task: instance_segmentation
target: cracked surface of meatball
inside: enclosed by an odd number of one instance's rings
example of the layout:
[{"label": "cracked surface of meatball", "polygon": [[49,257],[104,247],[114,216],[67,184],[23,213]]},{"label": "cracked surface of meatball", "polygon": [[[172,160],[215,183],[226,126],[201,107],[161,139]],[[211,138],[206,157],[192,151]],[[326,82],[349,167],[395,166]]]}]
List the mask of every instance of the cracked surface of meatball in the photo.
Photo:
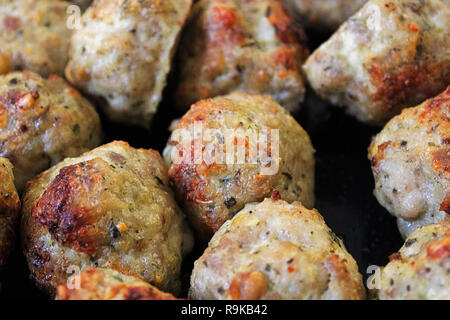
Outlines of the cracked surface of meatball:
[{"label": "cracked surface of meatball", "polygon": [[233,219],[226,222],[213,237],[204,253],[195,263],[191,279],[190,297],[194,299],[226,299],[241,300],[276,299],[364,299],[365,291],[361,275],[358,271],[358,267],[352,256],[348,253],[343,244],[326,225],[321,215],[315,210],[308,210],[296,201],[290,204],[273,196],[260,203],[247,204]]},{"label": "cracked surface of meatball", "polygon": [[79,92],[68,85],[66,81],[58,76],[50,76],[47,80],[32,72],[25,71],[23,72],[13,72],[0,76],[0,157],[8,158],[14,165],[15,184],[20,193],[24,189],[25,183],[39,173],[67,157],[74,157],[99,145],[102,137],[100,119],[92,104],[81,96]]},{"label": "cracked surface of meatball", "polygon": [[369,155],[375,180],[375,195],[378,200],[390,213],[398,218],[398,226],[404,238],[417,227],[440,221],[449,216],[450,210],[450,85],[446,91],[416,107],[406,109],[399,115],[393,118],[373,140],[369,149]]},{"label": "cracked surface of meatball", "polygon": [[359,10],[367,0],[288,0],[283,0],[283,2],[294,18],[306,28],[324,32],[334,31],[351,16]]},{"label": "cracked surface of meatball", "polygon": [[6,260],[14,245],[16,235],[15,234],[16,225],[20,209],[20,201],[14,185],[14,178],[12,169],[13,167],[11,163],[5,158],[0,158],[0,268],[5,264]]},{"label": "cracked surface of meatball", "polygon": [[398,1],[370,0],[353,16],[326,42],[319,47],[309,58],[303,68],[312,87],[319,96],[333,105],[345,108],[347,112],[360,120],[371,124],[382,125],[406,107],[412,107],[442,92],[450,82],[450,8],[438,0],[402,0]]},{"label": "cracked surface of meatball", "polygon": [[65,73],[68,80],[83,91],[104,100],[103,109],[106,115],[114,121],[134,125],[148,127],[157,110],[171,65],[171,60],[175,50],[179,34],[190,11],[192,0],[131,0],[127,1],[117,0],[97,0],[85,12],[82,17],[82,28],[74,31],[71,42],[70,57]]},{"label": "cracked surface of meatball", "polygon": [[177,87],[175,101],[179,108],[186,109],[192,104],[202,99],[230,93],[237,90],[252,93],[270,95],[289,111],[297,111],[304,99],[305,89],[301,68],[308,55],[308,50],[305,43],[305,37],[300,25],[295,24],[279,0],[241,0],[237,1],[225,0],[201,0],[194,5],[189,21],[183,34],[178,53]]},{"label": "cracked surface of meatball", "polygon": [[391,256],[391,261],[381,270],[378,294],[379,299],[386,300],[450,300],[450,220],[447,219],[437,224],[431,224],[420,228],[412,232],[399,252]]},{"label": "cracked surface of meatball", "polygon": [[67,16],[66,11],[70,3],[66,1],[52,0],[0,0],[0,75],[15,70],[21,70],[25,69],[33,71],[45,76],[52,74],[56,74],[63,75],[66,64],[68,60],[68,52],[71,34],[72,30],[68,29],[66,25]]},{"label": "cracked surface of meatball", "polygon": [[[167,145],[163,155],[170,166],[169,173],[177,195],[198,235],[207,240],[218,230],[220,226],[248,203],[262,200],[276,189],[288,201],[300,200],[308,209],[314,205],[314,150],[308,135],[289,113],[270,97],[236,92],[228,95],[203,100],[193,105],[189,111],[181,118]],[[179,134],[190,136],[196,135],[196,125],[202,126],[203,137],[184,140]],[[196,152],[190,151],[198,145],[205,150],[199,159]],[[183,156],[178,158],[180,151]]]},{"label": "cracked surface of meatball", "polygon": [[69,158],[41,174],[28,185],[23,198],[22,217],[22,240],[24,253],[27,259],[32,278],[38,286],[53,295],[56,287],[70,277],[69,268],[77,267],[82,270],[87,267],[111,268],[126,274],[139,277],[161,289],[177,293],[180,284],[178,279],[182,256],[190,251],[192,244],[192,236],[184,221],[184,216],[174,200],[164,162],[157,151],[131,148],[127,143],[116,141],[90,151],[77,158]]},{"label": "cracked surface of meatball", "polygon": [[173,300],[176,298],[173,295],[159,291],[157,288],[142,280],[132,276],[128,276],[114,270],[110,269],[93,268],[89,267],[82,271],[79,276],[79,287],[76,287],[76,280],[72,283],[58,286],[56,300]]}]

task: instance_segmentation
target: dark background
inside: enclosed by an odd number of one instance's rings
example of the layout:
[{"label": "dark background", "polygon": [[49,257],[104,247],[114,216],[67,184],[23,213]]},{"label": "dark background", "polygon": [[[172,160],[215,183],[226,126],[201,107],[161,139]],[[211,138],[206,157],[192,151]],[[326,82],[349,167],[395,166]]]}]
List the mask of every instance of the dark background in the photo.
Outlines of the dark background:
[{"label": "dark background", "polygon": [[[388,261],[388,256],[399,249],[403,242],[397,229],[395,219],[383,208],[378,203],[372,193],[374,184],[369,162],[367,158],[367,150],[372,137],[381,129],[362,124],[344,114],[342,110],[330,107],[315,96],[309,89],[302,111],[293,115],[309,134],[316,150],[316,207],[323,216],[329,226],[345,243],[348,250],[356,260],[365,279],[371,275],[366,272],[368,266],[373,265],[384,266]],[[168,126],[172,120],[182,116],[170,103],[175,79],[170,74],[169,84],[165,90],[163,101],[149,131],[137,128],[132,128],[110,123],[102,116],[103,124],[107,142],[114,140],[124,140],[134,147],[151,148],[162,151],[169,137]],[[1,284],[0,299],[46,299],[47,297],[37,290],[29,279],[25,260],[18,247],[4,269],[0,273]],[[183,298],[188,290],[190,273],[193,267],[193,262],[203,253],[204,247],[198,241],[194,252],[185,259],[182,270],[183,286]],[[329,36],[309,33],[311,51]]]}]

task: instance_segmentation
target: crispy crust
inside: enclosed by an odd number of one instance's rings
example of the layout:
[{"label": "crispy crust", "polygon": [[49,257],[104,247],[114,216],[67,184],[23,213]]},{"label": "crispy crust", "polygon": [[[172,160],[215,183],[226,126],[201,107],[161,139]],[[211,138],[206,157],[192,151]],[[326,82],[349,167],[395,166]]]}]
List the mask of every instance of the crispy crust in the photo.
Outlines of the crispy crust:
[{"label": "crispy crust", "polygon": [[232,219],[226,222],[213,237],[204,253],[195,263],[191,279],[190,297],[194,299],[230,299],[234,300],[263,299],[365,299],[365,289],[355,261],[345,248],[343,244],[326,225],[321,215],[315,210],[308,210],[297,202],[290,204],[282,200],[266,199],[262,202],[249,204]]},{"label": "crispy crust", "polygon": [[101,141],[101,126],[99,117],[91,103],[84,98],[64,80],[57,76],[50,76],[47,80],[32,72],[25,71],[23,72],[14,72],[0,77],[0,156],[8,158],[14,165],[15,184],[18,190],[22,191],[26,182],[39,173],[67,157],[77,156],[86,151],[97,146]]},{"label": "crispy crust", "polygon": [[80,273],[79,283],[80,287],[72,289],[66,284],[58,286],[57,291],[56,300],[176,300],[173,295],[159,291],[158,289],[138,278],[125,275],[111,269],[87,268]]},{"label": "crispy crust", "polygon": [[298,110],[304,98],[304,83],[300,69],[308,54],[303,31],[300,26],[294,23],[280,1],[256,0],[235,1],[227,0],[201,0],[195,4],[180,45],[178,57],[178,86],[176,90],[176,104],[184,110],[199,100],[233,92],[237,90],[270,95],[282,105],[290,111]]},{"label": "crispy crust", "polygon": [[[178,122],[177,129],[184,129],[192,133],[197,122],[201,122],[204,132],[209,129],[214,130],[215,134],[212,138],[204,137],[203,146],[214,145],[215,150],[224,150],[229,129],[249,130],[251,134],[261,134],[265,128],[279,130],[279,166],[274,174],[262,175],[260,165],[251,163],[247,160],[240,165],[236,160],[235,164],[228,165],[215,161],[208,164],[204,159],[200,164],[195,160],[191,148],[195,143],[184,145],[173,135],[169,141],[164,154],[166,161],[170,166],[169,175],[174,184],[177,195],[199,236],[207,240],[216,232],[225,221],[229,219],[247,203],[262,200],[276,189],[288,201],[300,200],[306,207],[312,207],[314,203],[314,150],[307,134],[288,112],[270,97],[243,93],[234,93],[229,95],[203,100],[195,104]],[[251,151],[250,134],[245,137],[234,138],[234,144],[244,148],[247,156]],[[190,156],[179,162],[173,162],[173,153],[181,152]],[[271,143],[266,148],[271,151]]]},{"label": "crispy crust", "polygon": [[15,234],[16,226],[19,214],[20,206],[20,201],[14,185],[13,166],[6,158],[0,158],[0,267],[3,266],[14,244],[16,235]]},{"label": "crispy crust", "polygon": [[404,237],[417,227],[442,220],[449,214],[448,204],[450,195],[450,146],[450,86],[443,93],[434,98],[428,100],[416,107],[406,109],[399,115],[393,118],[373,140],[369,149],[369,155],[375,180],[375,195],[380,203],[392,214],[399,218],[399,226]]},{"label": "crispy crust", "polygon": [[90,94],[101,98],[106,101],[102,104],[105,114],[114,121],[148,127],[156,111],[166,83],[166,78],[170,70],[171,59],[176,47],[179,34],[190,10],[192,0],[131,0],[127,1],[117,0],[99,0],[94,2],[82,16],[82,28],[74,31],[71,42],[70,57],[65,73],[68,80],[75,85]]},{"label": "crispy crust", "polygon": [[68,52],[71,30],[66,27],[66,10],[70,3],[66,1],[48,0],[41,1],[29,0],[16,0],[12,1],[0,0],[0,75],[14,70],[27,69],[38,73],[44,76],[55,74],[63,75],[65,66],[68,59]]},{"label": "crispy crust", "polygon": [[179,274],[182,256],[190,251],[192,244],[192,235],[185,224],[183,215],[176,204],[169,186],[166,168],[158,152],[151,150],[135,149],[122,142],[113,142],[88,152],[77,158],[69,158],[43,173],[29,183],[23,197],[22,224],[22,234],[24,254],[27,258],[32,278],[40,287],[52,295],[58,284],[65,282],[70,275],[67,271],[69,267],[76,266],[82,269],[91,266],[114,269],[125,274],[137,276],[159,288],[176,292],[179,288]]},{"label": "crispy crust", "polygon": [[414,106],[442,92],[450,82],[450,45],[447,40],[450,36],[450,9],[439,0],[422,1],[418,0],[401,0],[396,2],[384,0],[370,0],[335,33],[331,38],[312,54],[304,66],[309,81],[314,90],[324,99],[336,106],[347,107],[346,111],[360,120],[372,124],[383,124],[406,107]]},{"label": "crispy crust", "polygon": [[405,243],[398,253],[394,254],[390,263],[382,269],[381,274],[378,295],[379,299],[403,299],[407,300],[418,299],[433,299],[446,300],[450,299],[450,220],[447,219],[438,224],[431,224],[427,226],[419,228],[409,235]]}]

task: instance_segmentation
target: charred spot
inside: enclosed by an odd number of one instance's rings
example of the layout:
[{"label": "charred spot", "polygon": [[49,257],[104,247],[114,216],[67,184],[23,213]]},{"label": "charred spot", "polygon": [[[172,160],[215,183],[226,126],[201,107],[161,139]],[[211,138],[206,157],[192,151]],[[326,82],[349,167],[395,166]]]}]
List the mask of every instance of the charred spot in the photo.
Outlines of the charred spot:
[{"label": "charred spot", "polygon": [[71,247],[76,250],[92,255],[95,251],[98,232],[94,224],[98,220],[96,208],[91,207],[87,201],[88,196],[104,189],[101,187],[102,177],[99,170],[94,166],[94,162],[103,160],[94,159],[86,162],[73,165],[62,168],[59,173],[41,196],[35,203],[31,211],[33,218],[47,228],[50,233],[55,239],[63,244]]},{"label": "charred spot", "polygon": [[9,82],[10,85],[17,85],[18,84],[18,80],[16,78],[12,78]]},{"label": "charred spot", "polygon": [[121,236],[121,234],[119,230],[117,228],[113,221],[111,220],[109,228],[109,233],[111,238],[115,239]]},{"label": "charred spot", "polygon": [[224,201],[225,206],[229,209],[233,207],[237,202],[235,198],[233,197],[228,197],[227,199],[226,197],[225,203]]}]

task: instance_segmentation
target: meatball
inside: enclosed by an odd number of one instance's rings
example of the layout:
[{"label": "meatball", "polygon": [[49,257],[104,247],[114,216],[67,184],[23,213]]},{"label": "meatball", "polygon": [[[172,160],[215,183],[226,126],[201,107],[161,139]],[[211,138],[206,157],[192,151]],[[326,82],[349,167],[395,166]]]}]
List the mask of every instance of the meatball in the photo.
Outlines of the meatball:
[{"label": "meatball", "polygon": [[6,158],[0,158],[0,267],[3,266],[14,244],[16,224],[18,218],[20,207],[20,201],[14,185],[14,179],[12,170],[13,166]]},{"label": "meatball", "polygon": [[386,126],[373,140],[369,149],[369,155],[375,180],[375,195],[378,200],[390,213],[398,218],[399,229],[404,237],[417,227],[432,223],[438,222],[448,216],[450,210],[450,85],[444,93],[413,108],[407,108],[399,115],[393,118]]},{"label": "meatball", "polygon": [[400,0],[396,1],[378,0],[370,0],[357,14],[353,16],[325,43],[311,55],[304,66],[309,82],[318,95],[333,105],[345,107],[348,113],[367,123],[381,125],[406,107],[414,106],[442,92],[450,82],[450,9],[439,0]]},{"label": "meatball", "polygon": [[[173,133],[164,152],[165,160],[170,166],[169,173],[178,197],[198,235],[207,241],[225,221],[231,218],[248,203],[262,200],[276,189],[288,201],[300,200],[306,207],[311,208],[314,204],[314,150],[308,135],[289,113],[270,97],[237,92],[229,95],[203,100],[193,105],[178,123],[177,128]],[[195,134],[199,123],[204,131],[203,138],[187,139],[178,137],[179,133]],[[191,149],[199,146],[206,150],[213,150],[214,157],[209,157],[208,151],[199,159],[196,152],[192,153]],[[182,157],[176,157],[181,153]]]},{"label": "meatball", "polygon": [[416,230],[409,236],[404,245],[399,252],[391,256],[391,261],[380,272],[378,295],[379,299],[409,299],[413,300],[420,299],[425,299],[450,300],[450,220],[445,220],[438,224],[431,224],[420,228]]},{"label": "meatball", "polygon": [[356,262],[346,250],[341,240],[328,228],[320,214],[315,210],[308,210],[298,202],[288,203],[280,199],[278,195],[259,203],[247,204],[233,219],[226,222],[213,237],[203,255],[195,262],[191,280],[190,296],[195,299],[240,299],[245,300],[272,299],[364,299],[365,290]]},{"label": "meatball", "polygon": [[63,75],[65,66],[67,62],[71,31],[66,26],[66,10],[70,3],[65,1],[53,0],[40,1],[32,0],[0,0],[0,75],[18,69],[26,69],[31,70],[45,76],[52,74],[56,74]]},{"label": "meatball", "polygon": [[282,0],[286,7],[295,19],[304,25],[305,28],[312,29],[319,31],[331,32],[334,31],[352,15],[360,9],[367,0],[319,0],[321,1],[313,0]]},{"label": "meatball", "polygon": [[[79,287],[70,288],[69,284],[58,285],[56,299],[59,300],[176,300],[171,294],[162,292],[151,285],[135,277],[122,274],[114,270],[88,267],[79,274]],[[77,285],[75,283],[71,285]]]},{"label": "meatball", "polygon": [[7,157],[14,164],[15,184],[19,191],[23,189],[26,182],[42,171],[57,163],[66,157],[77,156],[86,151],[97,146],[101,141],[101,127],[100,120],[93,106],[61,78],[57,76],[51,76],[47,79],[43,79],[39,75],[32,72],[25,71],[10,73],[0,77],[0,157]]},{"label": "meatball", "polygon": [[69,81],[89,94],[102,98],[107,101],[102,104],[105,114],[114,121],[148,127],[156,111],[166,83],[166,77],[169,72],[172,56],[175,50],[178,36],[191,7],[192,0],[131,0],[127,1],[117,0],[96,0],[82,16],[82,28],[74,31],[71,42],[70,60],[66,68],[66,76]]},{"label": "meatball", "polygon": [[192,236],[186,226],[182,213],[175,203],[164,163],[158,152],[153,150],[135,149],[123,142],[113,142],[88,152],[77,158],[69,158],[43,173],[29,183],[23,198],[22,219],[22,235],[24,250],[32,277],[39,287],[53,295],[56,286],[66,281],[70,275],[67,271],[77,266],[82,270],[88,266],[114,269],[123,273],[139,277],[161,289],[177,292],[179,287],[179,274],[182,255],[190,251],[192,244]]},{"label": "meatball", "polygon": [[309,53],[304,43],[305,37],[300,25],[295,25],[279,0],[202,0],[195,4],[188,24],[182,38],[178,56],[178,82],[175,102],[179,108],[186,109],[198,100],[230,93],[236,90],[270,95],[282,105],[290,111],[298,110],[304,99],[305,88],[300,68]]}]

